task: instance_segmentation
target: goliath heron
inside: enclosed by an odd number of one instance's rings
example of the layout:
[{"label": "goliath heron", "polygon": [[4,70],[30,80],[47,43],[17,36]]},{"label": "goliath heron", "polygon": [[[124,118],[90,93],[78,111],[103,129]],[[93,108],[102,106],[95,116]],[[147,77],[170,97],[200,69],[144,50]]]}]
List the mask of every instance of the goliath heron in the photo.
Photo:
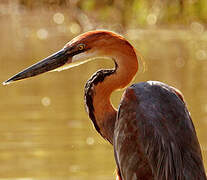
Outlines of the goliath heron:
[{"label": "goliath heron", "polygon": [[112,59],[115,64],[115,69],[100,70],[91,77],[86,84],[85,89],[85,101],[89,115],[93,123],[95,128],[103,138],[107,139],[113,146],[118,172],[117,179],[126,180],[206,180],[205,172],[199,143],[196,134],[194,126],[181,94],[178,90],[161,82],[151,81],[134,84],[126,89],[117,112],[110,101],[110,95],[115,90],[123,88],[131,82],[138,69],[138,63],[137,56],[133,47],[125,38],[113,32],[101,30],[96,30],[85,33],[75,38],[65,45],[63,49],[26,69],[7,80],[4,84],[38,75],[45,72],[57,70],[58,71],[76,66],[93,59],[101,58]]}]

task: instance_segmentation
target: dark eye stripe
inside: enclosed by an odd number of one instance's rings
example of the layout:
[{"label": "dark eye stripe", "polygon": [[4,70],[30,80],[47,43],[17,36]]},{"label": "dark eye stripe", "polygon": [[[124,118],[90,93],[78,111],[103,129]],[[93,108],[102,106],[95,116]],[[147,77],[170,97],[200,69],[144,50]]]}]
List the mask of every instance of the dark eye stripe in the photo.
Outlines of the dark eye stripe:
[{"label": "dark eye stripe", "polygon": [[70,57],[72,57],[76,55],[85,51],[87,50],[85,49],[79,50],[79,49],[75,51],[74,51],[69,54]]},{"label": "dark eye stripe", "polygon": [[[69,56],[70,57],[74,56],[78,54],[86,51],[90,49],[91,48],[86,48],[85,44],[78,44],[78,45],[70,47],[71,48],[67,49],[66,50]],[[80,49],[80,46],[82,46],[84,47]]]}]

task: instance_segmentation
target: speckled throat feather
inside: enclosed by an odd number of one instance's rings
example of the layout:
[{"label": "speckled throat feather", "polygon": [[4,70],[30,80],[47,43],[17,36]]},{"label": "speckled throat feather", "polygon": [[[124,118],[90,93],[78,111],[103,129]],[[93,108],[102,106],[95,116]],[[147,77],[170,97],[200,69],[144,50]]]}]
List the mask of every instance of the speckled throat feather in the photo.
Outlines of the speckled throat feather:
[{"label": "speckled throat feather", "polygon": [[103,82],[106,77],[111,75],[116,72],[117,66],[117,64],[115,68],[116,69],[100,70],[98,71],[94,74],[92,76],[87,82],[85,86],[85,94],[84,99],[85,97],[85,102],[86,108],[89,114],[90,119],[93,121],[94,126],[97,131],[101,134],[100,130],[100,126],[99,128],[97,121],[95,117],[94,112],[93,100],[95,91],[94,87],[99,83]]}]

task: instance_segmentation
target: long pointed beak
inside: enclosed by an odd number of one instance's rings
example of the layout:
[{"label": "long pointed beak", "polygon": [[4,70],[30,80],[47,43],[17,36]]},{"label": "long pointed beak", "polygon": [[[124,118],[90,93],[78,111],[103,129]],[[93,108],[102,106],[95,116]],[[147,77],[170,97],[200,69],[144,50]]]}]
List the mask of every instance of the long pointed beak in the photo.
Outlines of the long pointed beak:
[{"label": "long pointed beak", "polygon": [[9,83],[23,79],[35,76],[43,73],[46,72],[53,70],[59,67],[64,65],[69,60],[70,54],[68,54],[66,49],[63,49],[50,56],[35,64],[29,67],[18,73],[12,77],[7,80],[8,81],[3,82],[3,85],[9,84]]}]

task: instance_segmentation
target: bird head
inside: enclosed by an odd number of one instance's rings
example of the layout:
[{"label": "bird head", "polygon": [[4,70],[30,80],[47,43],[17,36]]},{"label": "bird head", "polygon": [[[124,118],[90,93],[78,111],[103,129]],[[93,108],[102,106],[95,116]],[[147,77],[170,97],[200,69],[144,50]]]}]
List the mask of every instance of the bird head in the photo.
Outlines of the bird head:
[{"label": "bird head", "polygon": [[116,51],[118,52],[121,45],[127,42],[123,37],[112,32],[108,31],[100,30],[92,31],[82,34],[76,37],[69,42],[59,51],[46,58],[27,68],[13,76],[3,83],[5,85],[10,83],[16,81],[35,76],[46,72],[55,71],[59,71],[77,66],[90,60],[99,57],[108,57],[112,56],[112,52]]}]

